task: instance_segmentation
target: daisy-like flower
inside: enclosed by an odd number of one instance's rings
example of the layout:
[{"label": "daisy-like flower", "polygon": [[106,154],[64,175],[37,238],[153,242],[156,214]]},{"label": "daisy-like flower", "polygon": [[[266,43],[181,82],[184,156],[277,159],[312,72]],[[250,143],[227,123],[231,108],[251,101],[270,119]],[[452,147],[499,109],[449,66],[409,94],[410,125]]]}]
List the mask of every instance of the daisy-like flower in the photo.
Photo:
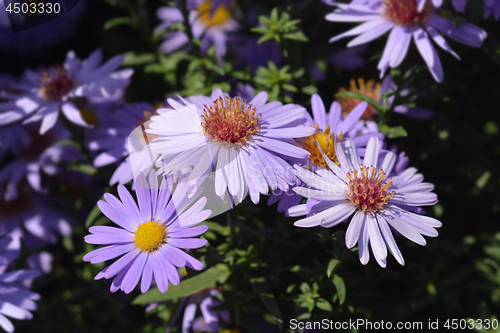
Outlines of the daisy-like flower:
[{"label": "daisy-like flower", "polygon": [[99,201],[98,206],[103,213],[121,228],[105,226],[94,226],[88,229],[92,233],[84,238],[87,243],[107,246],[95,250],[85,255],[83,259],[94,264],[121,256],[122,257],[100,272],[94,279],[104,278],[109,279],[114,278],[110,289],[113,293],[119,289],[129,294],[141,280],[140,290],[143,294],[150,288],[153,277],[160,292],[167,292],[169,282],[175,285],[181,282],[176,267],[188,267],[201,271],[203,264],[180,249],[200,248],[206,244],[207,240],[192,238],[203,234],[209,227],[205,225],[193,226],[203,221],[211,214],[211,210],[202,210],[207,200],[204,197],[194,202],[199,193],[187,198],[187,182],[185,178],[179,182],[172,196],[168,183],[164,178],[158,188],[157,172],[152,169],[147,180],[143,173],[136,178],[135,187],[139,206],[122,184],[118,186],[119,199],[108,193],[104,194],[105,201]]},{"label": "daisy-like flower", "polygon": [[426,63],[432,75],[436,81],[441,82],[444,76],[442,66],[431,39],[440,47],[460,59],[458,55],[454,52],[443,37],[443,35],[463,44],[474,47],[480,47],[487,36],[486,31],[466,21],[456,28],[451,21],[437,15],[430,1],[426,1],[421,11],[416,0],[371,0],[369,1],[354,1],[350,4],[332,3],[340,8],[325,16],[327,20],[337,22],[364,22],[364,23],[346,32],[331,38],[329,42],[334,42],[342,38],[360,35],[348,43],[348,47],[364,44],[377,38],[390,31],[389,37],[382,56],[378,64],[378,68],[383,76],[388,67],[394,68],[398,67],[406,56],[412,37],[420,54]]},{"label": "daisy-like flower", "polygon": [[[317,131],[314,134],[303,139],[298,139],[296,144],[309,152],[311,157],[307,160],[300,161],[296,160],[293,162],[306,166],[312,170],[328,168],[328,164],[324,157],[323,152],[330,161],[338,165],[339,163],[335,150],[334,141],[334,136],[344,137],[346,133],[352,133],[351,129],[359,120],[369,103],[363,102],[356,106],[350,114],[343,120],[341,116],[341,108],[339,102],[332,102],[329,113],[326,112],[325,106],[323,101],[319,95],[313,93],[311,101],[313,117],[307,114],[304,126],[311,127]],[[287,216],[287,209],[300,203],[302,196],[294,192],[292,187],[285,191],[277,190],[272,193],[268,201],[269,206],[279,201],[277,208],[279,212],[284,212]],[[376,136],[383,139],[383,135],[377,132],[351,138],[360,147],[364,147],[371,136]],[[296,185],[304,185],[300,180]],[[317,146],[316,141],[320,144],[321,150]]]},{"label": "daisy-like flower", "polygon": [[296,175],[311,188],[301,187],[295,188],[296,192],[308,198],[320,201],[309,210],[302,204],[289,209],[290,216],[298,216],[313,213],[309,217],[296,221],[295,226],[308,227],[320,226],[328,228],[335,226],[352,216],[345,237],[347,247],[351,248],[358,243],[360,261],[364,266],[369,260],[369,245],[378,264],[382,267],[386,267],[387,248],[400,264],[404,266],[404,260],[392,234],[391,228],[412,241],[420,245],[427,245],[423,235],[434,237],[438,235],[436,228],[441,226],[441,221],[407,211],[406,206],[416,207],[437,204],[437,195],[431,192],[434,187],[431,183],[422,183],[423,177],[415,168],[408,168],[397,176],[389,177],[397,159],[393,152],[381,152],[379,139],[371,138],[368,143],[364,159],[361,161],[355,145],[349,138],[345,141],[345,150],[337,139],[335,145],[340,166],[327,160],[330,170],[318,170],[315,174],[301,167],[297,168]]},{"label": "daisy-like flower", "polygon": [[4,94],[9,99],[14,100],[18,109],[11,110],[0,114],[0,126],[25,119],[24,123],[41,121],[40,133],[44,134],[56,124],[60,109],[68,120],[80,126],[88,126],[78,109],[73,102],[73,98],[80,97],[92,98],[99,97],[113,97],[117,90],[124,88],[129,84],[133,69],[124,69],[115,71],[121,64],[124,56],[116,56],[101,66],[98,65],[102,62],[102,53],[100,48],[91,54],[88,59],[82,62],[78,59],[73,51],[69,52],[63,65],[54,65],[49,69],[36,72],[30,70],[26,71],[23,78],[16,88],[20,90],[18,94]]},{"label": "daisy-like flower", "polygon": [[10,264],[14,260],[20,256],[20,251],[12,250],[5,250],[8,245],[12,240],[8,237],[4,237],[0,239],[0,326],[7,332],[14,332],[14,327],[8,317],[20,320],[29,320],[33,317],[30,311],[38,309],[35,301],[40,299],[40,295],[29,290],[25,285],[30,280],[39,276],[40,272],[36,270],[15,270],[7,271]]},{"label": "daisy-like flower", "polygon": [[242,202],[246,189],[254,203],[259,203],[259,193],[267,194],[269,187],[273,190],[279,188],[284,191],[288,190],[288,184],[295,181],[292,168],[285,160],[291,158],[304,159],[310,156],[309,152],[294,145],[292,139],[311,135],[316,132],[316,128],[299,126],[305,122],[307,112],[303,107],[293,104],[284,105],[277,101],[267,103],[268,93],[260,92],[249,103],[238,97],[232,97],[218,89],[214,89],[211,97],[195,96],[177,101],[169,98],[167,103],[175,109],[154,117],[146,132],[157,136],[149,146],[152,151],[160,153],[162,157],[156,164],[168,175],[190,166],[194,167],[189,176],[191,182],[201,181],[215,169],[215,194],[224,200],[227,187],[230,194]]},{"label": "daisy-like flower", "polygon": [[[215,47],[216,57],[220,60],[226,53],[227,49],[226,45],[227,39],[227,33],[235,31],[239,28],[238,23],[232,18],[230,9],[227,5],[227,1],[213,0],[194,0],[190,3],[195,7],[189,12],[189,20],[194,38],[201,38],[201,51],[204,53],[212,43]],[[160,50],[167,54],[172,52],[188,44],[189,40],[188,35],[183,31],[168,32],[164,37],[164,40],[160,46]],[[177,22],[183,22],[184,20],[181,10],[174,7],[160,7],[157,12],[158,18],[163,21],[161,25],[157,27],[157,31],[162,31],[170,27]]]}]

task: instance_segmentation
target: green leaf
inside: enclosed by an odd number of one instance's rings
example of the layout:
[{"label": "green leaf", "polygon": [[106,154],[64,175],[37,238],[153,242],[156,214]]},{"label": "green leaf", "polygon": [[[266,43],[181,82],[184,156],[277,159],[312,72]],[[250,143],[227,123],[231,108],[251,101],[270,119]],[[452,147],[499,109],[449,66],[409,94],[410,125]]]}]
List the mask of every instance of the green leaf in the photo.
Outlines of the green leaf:
[{"label": "green leaf", "polygon": [[309,285],[305,282],[304,282],[300,285],[300,289],[303,294],[306,294],[311,292],[311,289]]},{"label": "green leaf", "polygon": [[298,90],[295,86],[288,84],[283,84],[282,88],[285,90],[293,92],[297,92]]},{"label": "green leaf", "polygon": [[327,275],[329,279],[334,270],[340,262],[340,260],[336,259],[332,259],[329,263],[328,267],[327,268]]},{"label": "green leaf", "polygon": [[124,55],[124,59],[122,65],[125,66],[131,66],[144,65],[153,62],[155,59],[155,55],[151,53],[136,54],[133,52],[126,52]]},{"label": "green leaf", "polygon": [[316,302],[316,307],[317,307],[322,310],[331,312],[332,311],[333,311],[332,305],[326,300],[322,298],[319,298]]},{"label": "green leaf", "polygon": [[176,286],[170,284],[168,291],[166,293],[162,293],[157,289],[150,290],[146,293],[135,298],[132,302],[132,304],[138,304],[143,305],[152,302],[161,302],[169,300],[178,299],[182,297],[187,296],[207,288],[212,288],[216,287],[217,283],[223,283],[228,277],[230,273],[225,265],[220,264],[210,268],[198,275],[183,280]]},{"label": "green leaf", "polygon": [[128,25],[132,22],[131,21],[129,17],[117,17],[119,18],[114,18],[107,21],[104,25],[104,29],[107,30],[122,25]]},{"label": "green leaf", "polygon": [[274,37],[274,35],[267,33],[263,35],[257,42],[257,44],[260,44],[273,39]]},{"label": "green leaf", "polygon": [[401,126],[391,127],[387,134],[388,139],[389,138],[393,138],[406,137],[407,135],[407,131]]},{"label": "green leaf", "polygon": [[270,22],[275,24],[276,23],[279,21],[278,13],[278,9],[276,8],[274,8],[271,13],[270,18]]},{"label": "green leaf", "polygon": [[488,182],[488,181],[491,176],[491,172],[488,170],[487,170],[478,178],[476,182],[476,186],[480,189],[483,189]]},{"label": "green leaf", "polygon": [[230,231],[229,227],[218,224],[220,223],[210,221],[206,221],[200,224],[201,225],[207,225],[209,228],[209,230],[217,233],[224,236],[229,236],[230,232]]},{"label": "green leaf", "polygon": [[74,163],[70,163],[67,168],[69,169],[67,170],[73,170],[82,173],[90,175],[93,175],[97,173],[97,168],[94,167],[94,166],[86,164]]},{"label": "green leaf", "polygon": [[346,294],[346,289],[345,284],[342,278],[339,276],[335,274],[333,277],[332,281],[337,291],[337,293],[340,305],[341,305],[345,302]]},{"label": "green leaf", "polygon": [[316,86],[312,85],[307,85],[309,86],[302,87],[301,90],[304,94],[311,95],[312,95],[318,92],[318,90]]},{"label": "green leaf", "polygon": [[275,298],[273,293],[264,277],[256,277],[250,279],[250,283],[251,283],[254,290],[257,293],[268,310],[273,317],[280,331],[281,331],[283,325],[283,321],[282,316]]},{"label": "green leaf", "polygon": [[369,96],[366,95],[359,92],[351,91],[343,91],[336,94],[335,93],[335,97],[342,97],[355,98],[367,102],[372,106],[379,112],[382,114],[386,113],[384,106]]},{"label": "green leaf", "polygon": [[251,31],[254,32],[260,33],[262,34],[266,34],[268,31],[269,30],[265,27],[255,27],[257,28],[252,28]]},{"label": "green leaf", "polygon": [[307,42],[309,41],[302,31],[295,31],[297,32],[289,33],[284,35],[284,38],[294,40],[303,42]]}]

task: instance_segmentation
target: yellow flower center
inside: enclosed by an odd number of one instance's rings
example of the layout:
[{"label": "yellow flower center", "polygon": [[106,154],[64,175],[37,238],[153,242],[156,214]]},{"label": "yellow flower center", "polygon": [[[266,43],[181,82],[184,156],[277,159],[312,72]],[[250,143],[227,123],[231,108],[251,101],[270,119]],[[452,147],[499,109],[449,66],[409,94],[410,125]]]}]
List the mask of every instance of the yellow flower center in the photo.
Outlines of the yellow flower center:
[{"label": "yellow flower center", "polygon": [[224,4],[220,4],[218,8],[213,13],[212,8],[213,5],[211,0],[206,0],[198,6],[198,10],[200,14],[200,19],[204,25],[209,26],[214,26],[221,25],[227,22],[231,17],[230,13],[228,9]]},{"label": "yellow flower center", "polygon": [[[381,96],[381,84],[377,83],[373,80],[368,80],[365,84],[365,80],[362,78],[358,78],[358,85],[356,85],[356,81],[353,79],[350,80],[350,84],[349,89],[342,87],[339,90],[339,92],[347,91],[347,90],[361,93],[372,98],[376,101],[380,100]],[[337,99],[341,106],[344,117],[351,112],[360,102],[362,101],[356,98],[346,97],[338,97]],[[374,107],[369,104],[360,119],[365,120],[373,119],[372,118],[377,112]]]},{"label": "yellow flower center", "polygon": [[246,101],[238,97],[231,98],[225,97],[225,104],[221,97],[215,101],[213,102],[213,106],[209,107],[205,105],[205,109],[201,117],[203,132],[210,137],[213,141],[235,145],[240,147],[249,141],[256,132],[260,130],[260,127],[258,119],[261,115],[256,113],[256,109],[250,104],[246,103]]},{"label": "yellow flower center", "polygon": [[[334,140],[330,133],[330,125],[327,126],[323,133],[319,128],[319,124],[316,124],[316,126],[312,125],[311,127],[315,127],[317,129],[316,133],[310,136],[305,138],[304,140],[298,139],[301,144],[302,148],[310,152],[311,156],[309,158],[311,162],[320,167],[324,167],[328,168],[327,164],[321,152],[317,146],[316,141],[318,142],[321,148],[328,158],[336,164],[339,165],[339,162],[336,155],[334,147]],[[342,134],[341,132],[338,139],[342,140]]]},{"label": "yellow flower center", "polygon": [[85,122],[90,125],[97,125],[97,118],[96,111],[93,109],[85,107],[80,107],[79,110],[82,117]]},{"label": "yellow flower center", "polygon": [[166,241],[167,233],[164,226],[151,221],[140,225],[134,233],[135,237],[135,242],[137,246],[141,251],[145,251],[150,252],[158,250],[160,245]]},{"label": "yellow flower center", "polygon": [[391,178],[390,178],[384,183],[386,176],[385,172],[381,169],[377,170],[374,166],[368,167],[361,165],[361,172],[355,170],[346,174],[346,175],[349,180],[349,191],[346,197],[353,204],[358,208],[366,212],[375,212],[384,208],[390,199],[395,196],[395,191],[389,191],[389,189],[393,184]]}]

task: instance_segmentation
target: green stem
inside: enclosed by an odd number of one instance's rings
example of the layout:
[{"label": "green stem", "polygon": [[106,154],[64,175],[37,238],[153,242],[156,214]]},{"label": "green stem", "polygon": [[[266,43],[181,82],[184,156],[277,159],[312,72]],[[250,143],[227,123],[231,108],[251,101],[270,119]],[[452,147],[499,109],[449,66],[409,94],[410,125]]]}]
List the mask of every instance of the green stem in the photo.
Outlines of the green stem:
[{"label": "green stem", "polygon": [[199,55],[200,52],[197,44],[193,42],[194,38],[194,36],[192,32],[192,27],[189,18],[189,11],[187,7],[187,0],[180,0],[179,3],[180,1],[181,12],[183,16],[185,28],[186,28],[186,33],[188,36],[189,41],[193,50],[196,55]]}]

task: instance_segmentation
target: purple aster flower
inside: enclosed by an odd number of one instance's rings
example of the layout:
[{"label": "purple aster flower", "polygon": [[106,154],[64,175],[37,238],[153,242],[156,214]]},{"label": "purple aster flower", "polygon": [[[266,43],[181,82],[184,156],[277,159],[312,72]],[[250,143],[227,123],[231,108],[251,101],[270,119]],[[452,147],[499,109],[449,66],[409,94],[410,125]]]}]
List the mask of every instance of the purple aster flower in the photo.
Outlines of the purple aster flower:
[{"label": "purple aster flower", "polygon": [[414,207],[432,205],[437,202],[437,195],[431,192],[434,188],[433,184],[422,182],[424,176],[416,173],[416,168],[408,168],[398,176],[388,177],[392,172],[397,158],[394,153],[380,150],[380,141],[376,138],[370,138],[364,158],[361,162],[355,145],[351,139],[346,139],[345,149],[337,138],[335,144],[340,166],[327,160],[330,170],[319,170],[314,173],[297,166],[296,175],[311,188],[296,186],[295,191],[307,198],[320,201],[309,211],[305,205],[299,205],[289,209],[290,216],[298,216],[313,213],[309,217],[296,221],[295,226],[308,227],[320,226],[330,228],[344,221],[354,214],[349,223],[346,234],[346,247],[351,248],[358,243],[360,261],[364,266],[369,260],[369,243],[376,260],[381,267],[386,267],[387,248],[400,264],[404,266],[404,260],[392,234],[391,228],[410,240],[420,245],[427,245],[422,235],[433,237],[439,235],[434,228],[441,227],[441,222],[433,218],[409,212],[403,207],[410,206]]},{"label": "purple aster flower", "polygon": [[56,242],[59,235],[66,236],[70,235],[72,230],[71,223],[71,219],[61,208],[69,206],[67,202],[60,198],[48,195],[44,195],[34,192],[26,183],[22,182],[16,186],[15,192],[17,196],[6,201],[0,190],[0,231],[0,235],[9,235],[13,240],[9,247],[13,249],[21,249],[21,239],[24,240],[26,247],[31,248],[37,246]]},{"label": "purple aster flower", "polygon": [[25,284],[34,278],[39,276],[40,272],[36,270],[15,270],[7,271],[10,264],[14,260],[20,256],[20,251],[10,250],[5,250],[8,245],[12,240],[8,237],[4,237],[0,239],[0,326],[7,332],[14,332],[14,326],[7,317],[9,317],[20,320],[29,320],[33,317],[30,311],[38,309],[35,301],[40,299],[40,295],[30,291]]},{"label": "purple aster flower", "polygon": [[[332,138],[336,135],[343,138],[345,133],[352,133],[351,129],[359,120],[368,104],[365,102],[361,103],[343,120],[341,116],[341,108],[339,102],[332,102],[329,113],[326,112],[325,106],[323,101],[319,95],[313,94],[311,100],[313,118],[307,113],[304,126],[311,127],[317,131],[314,134],[303,139],[300,139],[295,143],[310,152],[309,160],[305,159],[303,161],[295,160],[294,163],[305,166],[312,170],[324,168],[328,169],[328,165],[322,153],[323,151],[330,161],[338,165],[339,163],[335,150],[334,139]],[[298,194],[290,187],[287,191],[277,190],[273,191],[268,201],[269,206],[279,201],[277,208],[278,212],[284,212],[288,216],[287,209],[300,203],[302,196]],[[356,143],[358,147],[364,147],[370,138],[374,136],[384,139],[383,135],[377,132],[359,136],[352,137],[352,140]],[[300,186],[304,186],[303,182],[299,181],[295,185]],[[316,142],[320,144],[321,150],[317,146]]]},{"label": "purple aster flower", "polygon": [[277,101],[267,103],[268,93],[260,92],[249,103],[238,97],[231,98],[219,89],[214,89],[211,96],[193,96],[179,101],[168,99],[169,104],[175,109],[153,117],[147,133],[158,135],[149,146],[152,151],[160,153],[162,157],[157,163],[167,175],[178,172],[184,168],[194,166],[189,178],[190,182],[203,180],[215,167],[215,193],[224,201],[226,189],[241,202],[247,190],[254,204],[259,202],[259,193],[268,194],[268,188],[274,189],[288,190],[288,184],[295,181],[291,166],[284,159],[291,158],[305,159],[309,157],[309,152],[294,145],[292,139],[315,134],[316,128],[299,126],[305,122],[307,112],[303,107],[293,104],[284,105]]},{"label": "purple aster flower", "polygon": [[194,202],[199,193],[189,198],[186,196],[187,182],[185,178],[178,183],[172,197],[168,182],[164,178],[159,188],[157,173],[152,169],[147,180],[143,173],[136,178],[135,188],[139,205],[137,205],[132,196],[123,185],[118,185],[120,200],[108,193],[104,194],[105,201],[99,201],[98,206],[105,216],[122,228],[103,226],[93,226],[88,229],[92,233],[84,238],[87,243],[107,246],[95,250],[85,255],[83,260],[94,264],[121,256],[122,257],[101,271],[95,278],[114,278],[110,289],[113,293],[119,289],[129,294],[141,280],[141,292],[145,293],[150,287],[153,277],[160,292],[166,292],[170,283],[177,285],[180,281],[176,267],[189,267],[196,270],[202,270],[203,264],[180,249],[193,249],[202,247],[208,242],[204,239],[192,238],[203,234],[209,227],[205,225],[193,226],[203,221],[211,214],[211,210],[202,210],[207,200],[204,197]]},{"label": "purple aster flower", "polygon": [[355,28],[330,39],[332,43],[342,38],[360,35],[348,43],[348,48],[366,43],[375,39],[390,31],[388,41],[378,65],[382,78],[388,67],[397,68],[405,58],[412,36],[419,51],[435,80],[441,82],[444,76],[442,66],[431,39],[439,46],[459,59],[458,55],[452,50],[442,35],[446,36],[460,43],[474,47],[480,47],[487,35],[485,31],[470,23],[466,22],[457,27],[450,21],[436,14],[435,9],[428,0],[422,10],[418,11],[417,0],[371,0],[366,3],[354,2],[350,4],[335,3],[339,8],[326,16],[327,20],[337,22],[365,22]]},{"label": "purple aster flower", "polygon": [[[205,289],[181,300],[183,303],[187,302],[187,304],[184,308],[184,315],[182,325],[182,333],[189,333],[192,327],[195,332],[203,331],[204,332],[217,332],[219,327],[221,327],[223,323],[226,323],[229,319],[230,314],[228,310],[220,311],[211,310],[214,307],[218,306],[222,303],[215,298],[214,297],[220,292],[216,289]],[[196,318],[198,303],[203,318]]]},{"label": "purple aster flower", "polygon": [[68,120],[80,126],[88,126],[73,101],[75,97],[85,97],[89,98],[102,97],[113,97],[117,90],[121,89],[128,85],[133,71],[129,69],[123,69],[119,71],[115,71],[121,64],[124,56],[115,56],[103,65],[99,66],[102,61],[102,53],[100,48],[91,54],[88,59],[82,62],[78,59],[73,51],[69,52],[63,65],[54,65],[48,70],[42,70],[37,72],[29,70],[25,72],[23,79],[16,87],[20,92],[19,94],[5,94],[6,98],[13,100],[19,109],[11,110],[0,114],[0,126],[25,119],[24,123],[42,121],[39,133],[43,134],[53,127],[57,121],[60,109]]},{"label": "purple aster flower", "polygon": [[[83,157],[76,146],[59,143],[62,140],[69,140],[71,136],[70,132],[64,128],[59,124],[55,124],[52,130],[48,131],[44,135],[40,135],[37,130],[33,125],[22,125],[20,122],[15,124],[0,127],[0,147],[6,145],[6,149],[11,151],[16,158],[6,163],[0,171],[0,188],[7,185],[6,199],[16,197],[15,190],[18,183],[22,180],[26,178],[32,188],[39,192],[43,192],[42,183],[42,173],[53,176],[63,169],[58,164],[79,159]],[[4,149],[0,148],[0,155]]]},{"label": "purple aster flower", "polygon": [[[114,163],[120,162],[112,176],[109,184],[112,185],[116,183],[123,184],[128,183],[134,178],[132,164],[132,160],[142,162],[146,165],[138,169],[148,174],[152,163],[150,156],[150,152],[140,149],[135,150],[129,144],[129,137],[134,129],[143,125],[146,129],[149,120],[152,114],[153,106],[148,103],[136,103],[134,104],[126,104],[113,110],[104,121],[97,124],[96,127],[87,133],[86,141],[89,149],[94,152],[103,151],[94,158],[94,166],[100,167]],[[157,159],[159,155],[156,155],[152,158]],[[151,135],[147,140],[153,140]]]},{"label": "purple aster flower", "polygon": [[[228,1],[194,0],[189,4],[194,8],[189,12],[189,19],[192,29],[192,33],[195,38],[201,38],[201,52],[205,52],[212,43],[215,47],[216,57],[221,60],[226,53],[227,33],[235,31],[239,28],[238,24],[232,17],[229,7],[224,4]],[[189,40],[188,35],[183,31],[174,31],[166,34],[164,40],[160,46],[160,50],[167,54],[172,52],[188,44]],[[156,30],[161,31],[171,27],[175,22],[183,22],[184,19],[180,9],[173,7],[160,7],[157,12],[158,18],[164,22]]]}]

